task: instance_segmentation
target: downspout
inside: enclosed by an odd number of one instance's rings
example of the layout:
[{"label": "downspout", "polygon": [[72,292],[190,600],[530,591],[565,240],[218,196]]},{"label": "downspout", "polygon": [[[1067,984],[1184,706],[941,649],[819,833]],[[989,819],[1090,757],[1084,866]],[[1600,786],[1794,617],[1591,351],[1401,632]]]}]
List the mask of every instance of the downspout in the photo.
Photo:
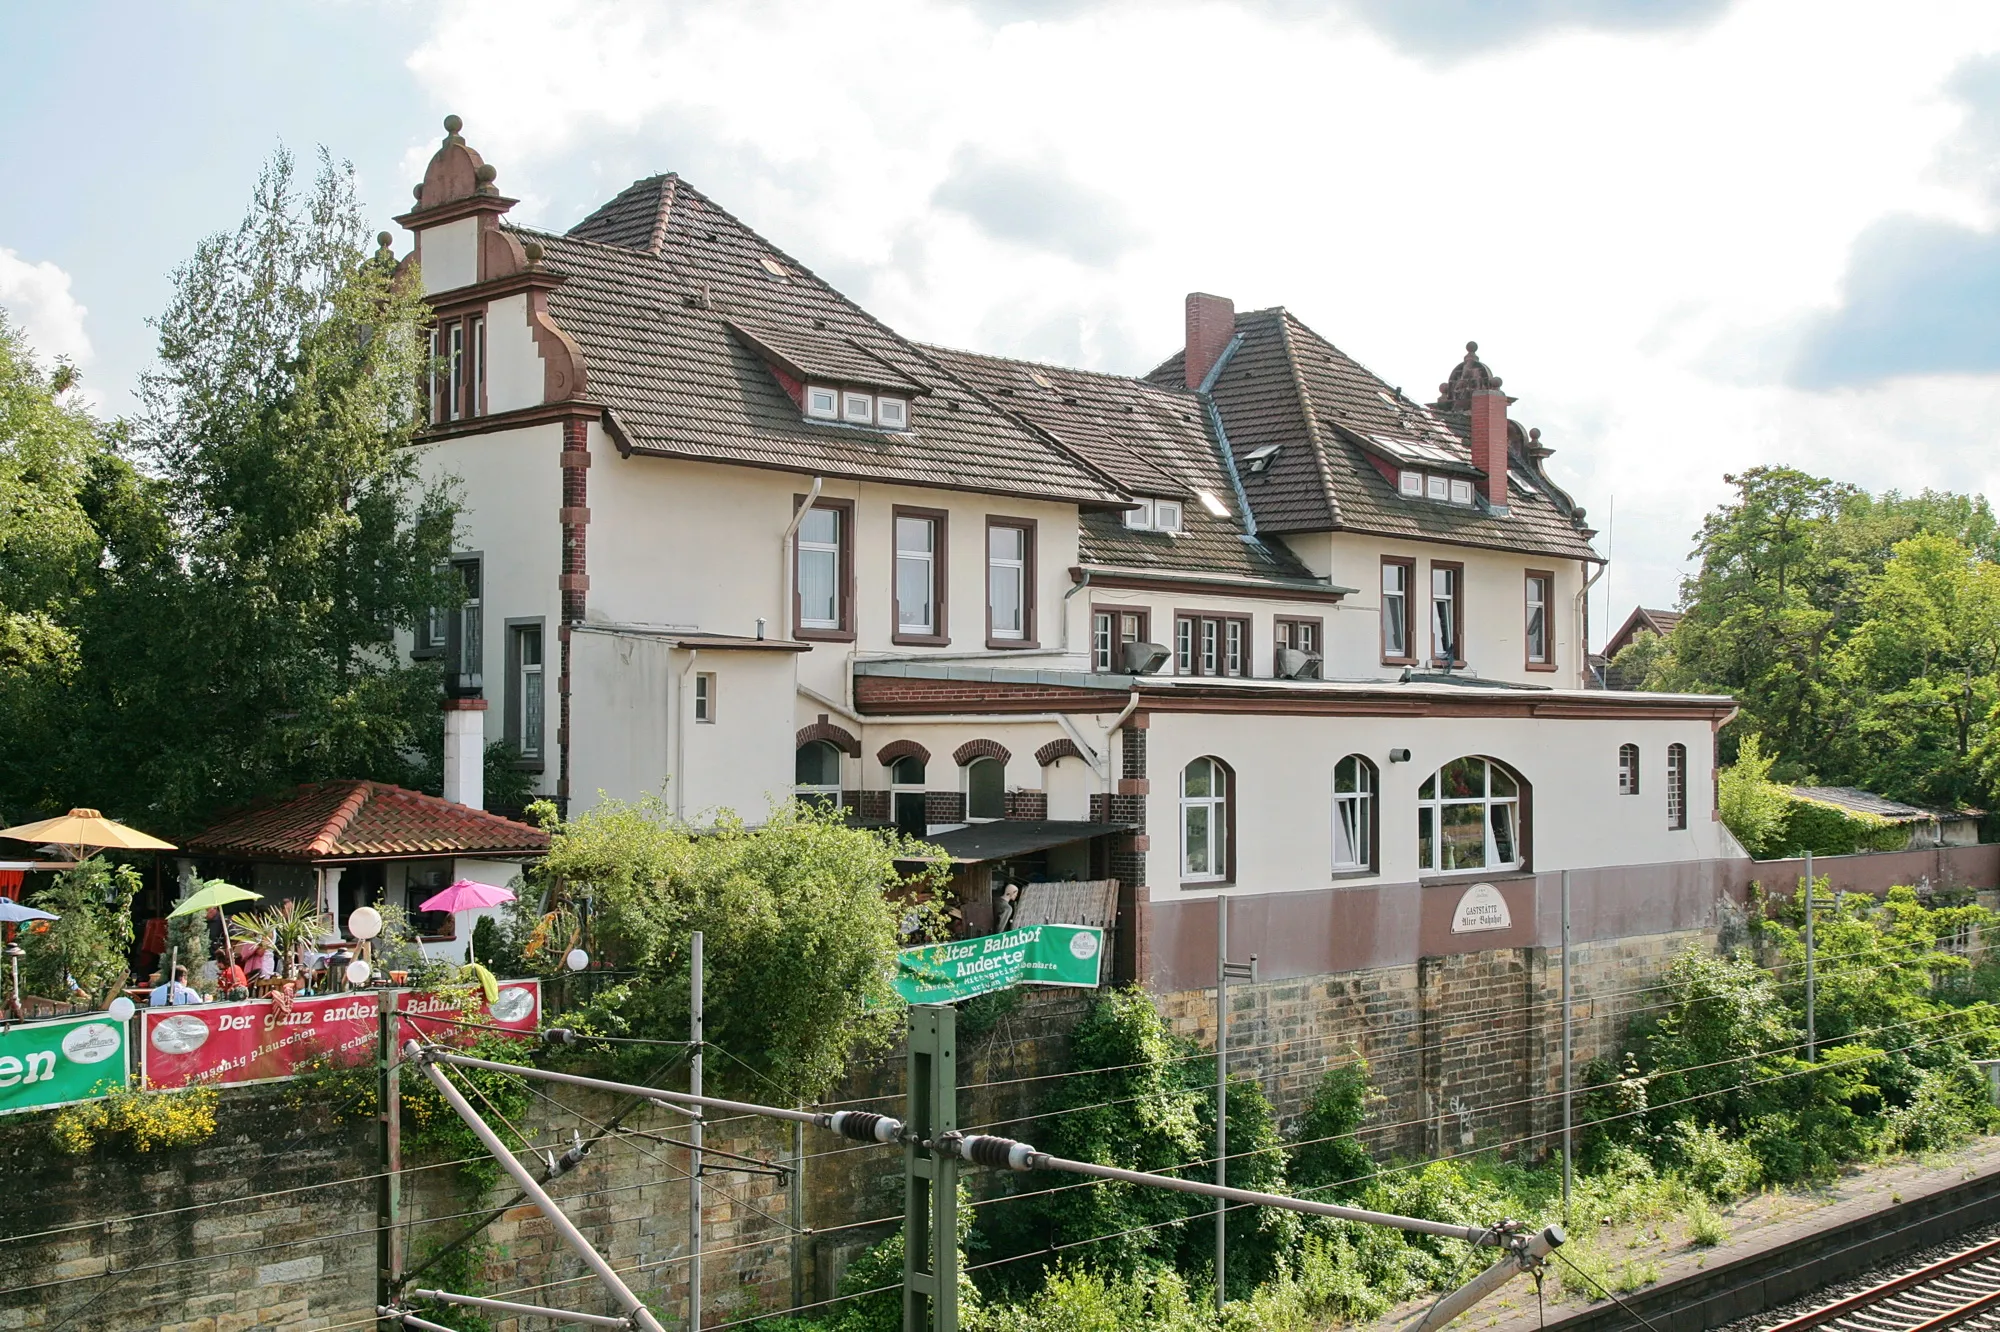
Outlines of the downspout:
[{"label": "downspout", "polygon": [[1088,569],[1082,571],[1081,581],[1064,593],[1059,640],[1059,650],[1066,655],[1069,650],[1069,600],[1090,585],[1092,575]]},{"label": "downspout", "polygon": [[1137,710],[1141,697],[1139,689],[1134,684],[1126,706],[1106,728],[1106,740],[1103,752],[1103,772],[1104,790],[1107,797],[1113,795],[1115,782],[1112,772],[1112,751],[1111,738]]},{"label": "downspout", "polygon": [[1576,610],[1575,623],[1578,629],[1579,657],[1579,686],[1586,689],[1590,688],[1590,677],[1588,661],[1588,594],[1597,581],[1602,577],[1608,565],[1608,561],[1598,561],[1596,572],[1587,580],[1576,595]]},{"label": "downspout", "polygon": [[1219,411],[1212,397],[1212,390],[1220,375],[1244,340],[1244,335],[1238,331],[1232,338],[1204,377],[1196,393],[1202,403],[1218,444],[1220,459],[1238,503],[1245,540],[1257,537],[1257,524],[1240,477]]},{"label": "downspout", "polygon": [[[781,538],[780,548],[781,564],[781,596],[779,625],[793,627],[793,583],[795,564],[792,554],[792,544],[799,526],[820,495],[823,487],[823,477],[814,477],[808,494],[796,510]],[[790,637],[794,628],[786,628],[785,637]],[[853,540],[850,532],[848,539]]]},{"label": "downspout", "polygon": [[678,821],[684,819],[686,782],[684,765],[686,732],[688,724],[687,684],[689,675],[699,661],[700,648],[691,648],[685,665],[679,675],[675,696],[675,752],[673,776],[675,816]]}]

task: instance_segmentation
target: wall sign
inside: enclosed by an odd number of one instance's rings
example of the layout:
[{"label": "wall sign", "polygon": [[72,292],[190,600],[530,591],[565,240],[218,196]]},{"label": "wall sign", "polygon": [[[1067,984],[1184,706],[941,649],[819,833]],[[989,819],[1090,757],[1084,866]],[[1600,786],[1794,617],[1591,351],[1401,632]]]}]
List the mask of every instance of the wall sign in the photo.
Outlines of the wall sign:
[{"label": "wall sign", "polygon": [[893,987],[909,1003],[946,1003],[1017,985],[1095,987],[1100,983],[1103,931],[1099,928],[1050,924],[900,950]]},{"label": "wall sign", "polygon": [[1489,883],[1482,882],[1471,885],[1460,898],[1452,919],[1451,932],[1455,934],[1508,929],[1511,925],[1511,918],[1506,902],[1496,887]]},{"label": "wall sign", "polygon": [[110,1090],[126,1088],[129,1081],[126,1024],[99,1013],[77,1018],[23,1023],[0,1030],[0,1114],[50,1108],[106,1095]]}]

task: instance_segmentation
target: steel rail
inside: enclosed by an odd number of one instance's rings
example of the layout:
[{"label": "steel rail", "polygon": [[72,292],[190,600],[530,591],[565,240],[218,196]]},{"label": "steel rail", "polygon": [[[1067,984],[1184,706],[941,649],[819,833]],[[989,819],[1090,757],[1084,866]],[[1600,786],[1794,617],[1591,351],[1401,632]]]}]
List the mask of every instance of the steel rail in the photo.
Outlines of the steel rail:
[{"label": "steel rail", "polygon": [[[2000,1309],[2000,1240],[1996,1238],[1770,1326],[1763,1332],[1802,1332],[1817,1328],[1867,1329],[1871,1332],[1934,1332]],[[1966,1269],[1982,1266],[1986,1269],[1975,1273]]]}]

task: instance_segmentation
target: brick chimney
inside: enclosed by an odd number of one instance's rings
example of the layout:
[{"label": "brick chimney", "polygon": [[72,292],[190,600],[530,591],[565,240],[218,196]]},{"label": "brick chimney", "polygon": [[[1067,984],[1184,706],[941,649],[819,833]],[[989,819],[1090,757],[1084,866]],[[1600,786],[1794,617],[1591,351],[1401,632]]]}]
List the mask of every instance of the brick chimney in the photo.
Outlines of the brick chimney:
[{"label": "brick chimney", "polygon": [[1235,331],[1235,315],[1233,303],[1230,299],[1197,292],[1186,296],[1186,335],[1184,365],[1185,384],[1190,389],[1199,389],[1231,340]]},{"label": "brick chimney", "polygon": [[1485,474],[1478,483],[1480,493],[1493,513],[1504,516],[1508,512],[1509,406],[1512,400],[1501,391],[1502,380],[1479,360],[1477,342],[1468,342],[1463,360],[1453,370],[1447,382],[1441,385],[1436,408],[1468,415],[1470,424],[1471,462]]}]

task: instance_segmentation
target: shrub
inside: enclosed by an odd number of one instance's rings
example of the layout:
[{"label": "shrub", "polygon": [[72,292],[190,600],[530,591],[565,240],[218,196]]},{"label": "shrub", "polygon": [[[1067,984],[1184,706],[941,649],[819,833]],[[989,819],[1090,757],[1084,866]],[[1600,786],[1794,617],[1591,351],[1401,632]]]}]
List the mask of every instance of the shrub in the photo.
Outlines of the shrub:
[{"label": "shrub", "polygon": [[1292,1132],[1297,1145],[1291,1149],[1287,1174],[1294,1187],[1328,1201],[1358,1196],[1375,1174],[1375,1161],[1356,1136],[1365,1118],[1371,1094],[1368,1064],[1358,1060],[1326,1072]]},{"label": "shrub", "polygon": [[1688,1186],[1711,1201],[1727,1202],[1748,1194],[1759,1184],[1763,1171],[1756,1156],[1740,1142],[1734,1141],[1713,1125],[1698,1126],[1687,1119],[1673,1123],[1661,1142],[1665,1153]]},{"label": "shrub", "polygon": [[107,1097],[77,1103],[58,1112],[49,1124],[51,1137],[58,1150],[78,1156],[100,1146],[121,1145],[139,1153],[193,1145],[207,1140],[215,1133],[218,1093],[211,1088],[176,1091],[150,1091],[126,1088],[113,1090]]}]

